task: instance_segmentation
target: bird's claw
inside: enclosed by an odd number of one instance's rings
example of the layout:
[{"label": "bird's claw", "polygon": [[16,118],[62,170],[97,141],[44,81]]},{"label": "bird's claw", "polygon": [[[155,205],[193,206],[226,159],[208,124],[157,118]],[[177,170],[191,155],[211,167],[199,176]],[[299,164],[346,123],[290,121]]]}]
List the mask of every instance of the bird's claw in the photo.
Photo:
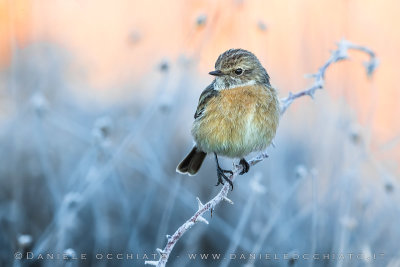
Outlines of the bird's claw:
[{"label": "bird's claw", "polygon": [[217,173],[218,179],[216,186],[220,185],[220,184],[224,185],[223,179],[220,177],[222,176]]},{"label": "bird's claw", "polygon": [[241,175],[242,175],[248,172],[250,168],[250,166],[248,162],[243,158],[242,158],[239,163],[242,167],[242,171],[238,174]]},{"label": "bird's claw", "polygon": [[233,172],[229,170],[225,170],[219,167],[218,166],[217,171],[218,181],[216,185],[217,187],[220,184],[224,185],[224,180],[228,182],[231,188],[232,191],[233,189],[233,182],[224,174],[226,173],[230,173],[228,174],[233,175]]}]

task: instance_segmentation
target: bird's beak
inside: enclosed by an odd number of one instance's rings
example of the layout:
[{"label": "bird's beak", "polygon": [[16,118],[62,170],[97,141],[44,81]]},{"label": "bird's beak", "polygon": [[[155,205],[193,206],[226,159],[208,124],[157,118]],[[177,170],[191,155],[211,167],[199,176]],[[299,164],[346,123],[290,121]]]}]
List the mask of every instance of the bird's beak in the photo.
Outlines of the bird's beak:
[{"label": "bird's beak", "polygon": [[209,72],[210,75],[217,76],[222,76],[223,75],[222,71],[218,70],[213,71]]}]

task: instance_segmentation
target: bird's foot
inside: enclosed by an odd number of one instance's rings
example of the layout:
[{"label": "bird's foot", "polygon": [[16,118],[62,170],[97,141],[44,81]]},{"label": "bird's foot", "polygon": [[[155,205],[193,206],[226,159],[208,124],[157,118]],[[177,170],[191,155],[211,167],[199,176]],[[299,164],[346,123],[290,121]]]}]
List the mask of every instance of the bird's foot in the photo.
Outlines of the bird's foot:
[{"label": "bird's foot", "polygon": [[217,173],[218,181],[216,185],[217,187],[219,184],[223,184],[224,186],[224,180],[228,182],[231,188],[232,191],[233,189],[233,184],[231,180],[224,174],[226,173],[230,173],[228,174],[233,175],[233,172],[229,170],[225,170],[219,167],[217,167]]},{"label": "bird's foot", "polygon": [[248,172],[250,168],[250,166],[248,162],[243,158],[242,158],[239,163],[242,167],[242,171],[238,174],[241,175],[242,175]]}]

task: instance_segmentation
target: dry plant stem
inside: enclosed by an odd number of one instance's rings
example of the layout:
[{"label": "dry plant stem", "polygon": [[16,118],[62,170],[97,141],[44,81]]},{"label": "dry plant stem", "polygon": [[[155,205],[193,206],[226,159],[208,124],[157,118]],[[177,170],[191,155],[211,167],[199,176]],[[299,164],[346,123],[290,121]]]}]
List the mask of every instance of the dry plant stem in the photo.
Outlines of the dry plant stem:
[{"label": "dry plant stem", "polygon": [[[368,54],[371,59],[363,65],[365,65],[368,76],[372,75],[378,64],[375,54],[372,50],[362,46],[356,45],[344,39],[338,43],[338,48],[332,52],[332,55],[324,65],[320,67],[317,73],[310,75],[315,79],[313,85],[309,88],[295,94],[289,93],[288,97],[281,99],[281,115],[284,113],[294,100],[306,95],[313,97],[317,89],[323,89],[325,73],[329,66],[334,63],[348,58],[348,49],[358,50]],[[145,261],[145,264],[161,267],[165,266],[172,251],[175,245],[182,235],[187,231],[198,221],[208,224],[208,222],[202,215],[207,212],[213,210],[215,206],[224,200],[232,204],[234,203],[227,197],[230,185],[225,183],[219,193],[212,199],[205,204],[202,204],[199,198],[197,198],[198,204],[198,209],[195,214],[176,230],[172,236],[167,236],[168,240],[167,244],[163,250],[157,249],[160,255],[159,261]],[[249,161],[250,166],[254,165],[268,157],[267,153],[262,153]],[[242,169],[242,165],[236,165],[233,171],[233,175],[229,176],[232,181],[233,182]]]},{"label": "dry plant stem", "polygon": [[374,52],[368,48],[358,45],[352,43],[344,39],[343,39],[338,43],[338,47],[336,50],[332,51],[331,56],[325,64],[315,73],[310,75],[311,78],[314,78],[314,82],[311,87],[307,89],[294,94],[290,92],[288,97],[281,99],[281,115],[284,113],[294,100],[300,97],[307,95],[313,98],[316,90],[323,89],[324,85],[325,73],[328,67],[332,64],[342,60],[349,59],[348,50],[358,50],[365,53],[369,55],[370,58],[369,61],[364,63],[366,70],[367,75],[371,76],[378,65],[378,61]]},{"label": "dry plant stem", "polygon": [[[159,261],[147,261],[144,263],[162,267],[160,266],[165,266],[169,256],[175,245],[182,235],[188,230],[197,222],[203,222],[207,224],[209,223],[202,215],[206,212],[212,209],[222,201],[224,200],[231,204],[234,204],[227,196],[230,189],[229,183],[225,183],[219,193],[215,197],[205,204],[202,204],[199,198],[197,198],[198,204],[198,209],[194,215],[181,226],[180,226],[172,236],[167,236],[168,240],[167,244],[163,250],[157,249],[160,255]],[[248,162],[251,167],[269,156],[265,152],[260,154]],[[242,170],[242,165],[236,165],[233,171],[233,175],[228,176],[233,182]]]}]

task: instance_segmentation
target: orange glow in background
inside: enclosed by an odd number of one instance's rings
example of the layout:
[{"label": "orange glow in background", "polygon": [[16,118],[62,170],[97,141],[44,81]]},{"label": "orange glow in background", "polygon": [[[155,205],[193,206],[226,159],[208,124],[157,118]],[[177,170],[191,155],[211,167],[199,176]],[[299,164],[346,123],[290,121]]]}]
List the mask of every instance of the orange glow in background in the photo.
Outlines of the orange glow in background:
[{"label": "orange glow in background", "polygon": [[[335,42],[344,37],[352,42],[369,47],[377,54],[380,64],[372,79],[368,79],[360,63],[369,59],[360,52],[350,52],[351,61],[336,64],[327,71],[325,92],[337,100],[344,98],[355,111],[361,125],[370,124],[375,138],[371,145],[374,150],[400,139],[399,101],[400,93],[398,82],[400,56],[399,1],[347,0],[334,1],[305,0],[282,1],[278,0],[258,1],[231,0],[217,1],[161,1],[143,1],[121,0],[117,1],[95,0],[43,0],[39,1],[23,0],[0,0],[0,67],[5,70],[12,64],[13,52],[30,44],[38,42],[53,43],[67,50],[70,60],[67,76],[88,84],[91,97],[113,101],[123,97],[126,90],[137,90],[133,88],[117,89],[121,84],[138,83],[149,78],[152,71],[162,60],[167,59],[173,62],[183,56],[194,59],[197,63],[197,71],[204,88],[211,79],[206,73],[211,70],[218,55],[229,48],[243,48],[254,52],[260,59],[272,78],[272,84],[279,89],[282,98],[290,91],[298,91],[310,84],[310,80],[304,78],[304,74],[315,72],[329,57],[329,50],[335,49]],[[400,149],[396,148],[381,157],[400,157]]]}]

